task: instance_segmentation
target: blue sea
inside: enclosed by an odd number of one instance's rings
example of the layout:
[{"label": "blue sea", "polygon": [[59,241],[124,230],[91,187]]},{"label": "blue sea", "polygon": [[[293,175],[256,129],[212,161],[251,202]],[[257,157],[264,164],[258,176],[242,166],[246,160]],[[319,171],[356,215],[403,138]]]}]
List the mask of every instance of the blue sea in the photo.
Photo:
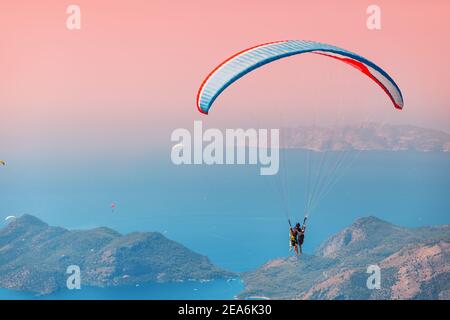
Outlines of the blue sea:
[{"label": "blue sea", "polygon": [[[2,169],[0,183],[0,217],[9,215],[32,214],[53,225],[74,229],[83,229],[106,226],[124,233],[135,231],[157,231],[197,252],[206,255],[218,266],[238,272],[251,270],[272,259],[289,255],[287,221],[279,197],[271,187],[274,178],[260,176],[258,166],[176,166],[171,164],[168,150],[155,150],[155,154],[130,159],[112,154],[101,157],[81,159],[9,159],[7,167]],[[310,215],[304,248],[306,252],[313,253],[322,241],[350,224],[359,217],[373,215],[398,225],[410,227],[443,224],[450,224],[450,153],[388,152],[368,151],[360,153],[350,168],[328,195]],[[105,289],[87,288],[77,291],[62,291],[44,298],[56,299],[231,299],[243,289],[240,279],[233,281],[219,280],[206,283],[189,282],[162,284],[143,284],[138,287],[124,287]],[[287,154],[290,217],[295,220],[302,218],[305,193],[306,165],[305,151],[289,150]],[[21,299],[38,298],[30,294],[0,289],[0,299]],[[109,208],[112,202],[116,203],[116,209]]]}]

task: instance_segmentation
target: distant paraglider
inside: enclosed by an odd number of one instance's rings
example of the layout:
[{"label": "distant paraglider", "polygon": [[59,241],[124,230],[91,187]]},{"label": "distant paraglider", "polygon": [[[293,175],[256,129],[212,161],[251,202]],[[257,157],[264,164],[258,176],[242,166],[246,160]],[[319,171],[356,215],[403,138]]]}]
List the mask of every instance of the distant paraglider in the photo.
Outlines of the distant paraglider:
[{"label": "distant paraglider", "polygon": [[172,148],[172,150],[175,150],[179,148],[183,148],[185,146],[181,143],[177,143],[179,144],[175,144]]},{"label": "distant paraglider", "polygon": [[5,222],[10,222],[14,220],[16,220],[16,216],[10,215],[11,216],[7,216],[5,219]]},{"label": "distant paraglider", "polygon": [[5,166],[6,164],[7,163],[3,160],[0,160],[0,165]]},{"label": "distant paraglider", "polygon": [[112,202],[110,206],[111,209],[113,213],[114,213],[114,212],[116,208],[116,203],[114,202]]},{"label": "distant paraglider", "polygon": [[179,154],[184,153],[184,145],[182,143],[178,143],[174,145],[173,144],[171,151],[171,155],[172,157],[176,155],[181,155]]}]

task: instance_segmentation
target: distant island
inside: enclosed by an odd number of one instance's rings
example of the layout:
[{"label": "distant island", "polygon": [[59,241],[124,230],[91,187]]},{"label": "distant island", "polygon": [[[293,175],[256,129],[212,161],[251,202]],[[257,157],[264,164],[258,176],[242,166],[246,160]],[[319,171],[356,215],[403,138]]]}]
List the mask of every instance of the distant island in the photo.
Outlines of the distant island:
[{"label": "distant island", "polygon": [[[324,242],[314,255],[304,255],[299,258],[291,257],[272,260],[254,271],[243,274],[245,290],[238,298],[294,299],[450,299],[450,225],[432,227],[406,228],[393,225],[374,217],[359,218],[350,226]],[[366,283],[369,276],[366,269],[370,265],[379,265],[381,272],[381,289],[368,290]]]},{"label": "distant island", "polygon": [[148,282],[163,282],[198,281],[236,277],[233,273],[221,269],[213,265],[206,257],[192,251],[178,243],[168,239],[158,232],[137,232],[123,235],[109,228],[98,228],[90,230],[68,230],[63,228],[50,226],[36,217],[29,215],[24,215],[16,219],[0,230],[0,287],[5,288],[36,293],[42,295],[51,293],[66,287],[67,274],[66,270],[69,265],[78,265],[81,270],[82,285],[103,287],[140,284]]},{"label": "distant island", "polygon": [[367,123],[362,125],[344,126],[336,128],[330,128],[310,126],[306,126],[294,128],[284,128],[280,141],[280,146],[284,148],[292,148],[307,149],[317,151],[325,151],[330,150],[334,151],[353,150],[403,151],[436,152],[450,152],[450,134],[445,132],[431,129],[427,129],[409,125],[383,125],[371,123]]}]

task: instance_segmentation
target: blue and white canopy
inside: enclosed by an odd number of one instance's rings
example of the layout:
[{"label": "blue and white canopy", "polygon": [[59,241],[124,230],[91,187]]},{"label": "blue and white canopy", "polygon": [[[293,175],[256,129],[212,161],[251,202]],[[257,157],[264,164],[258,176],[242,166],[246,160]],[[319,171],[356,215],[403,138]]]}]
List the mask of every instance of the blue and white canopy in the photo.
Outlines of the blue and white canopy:
[{"label": "blue and white canopy", "polygon": [[268,43],[255,46],[237,53],[226,60],[216,67],[206,78],[199,89],[197,97],[197,107],[200,112],[207,114],[217,97],[229,86],[237,80],[253,70],[278,59],[309,52],[319,54],[339,60],[348,64],[356,68],[365,74],[380,86],[390,98],[394,106],[398,109],[403,109],[403,98],[399,88],[391,77],[383,70],[372,62],[356,54],[340,48],[330,45],[311,41],[293,40],[287,40]]}]

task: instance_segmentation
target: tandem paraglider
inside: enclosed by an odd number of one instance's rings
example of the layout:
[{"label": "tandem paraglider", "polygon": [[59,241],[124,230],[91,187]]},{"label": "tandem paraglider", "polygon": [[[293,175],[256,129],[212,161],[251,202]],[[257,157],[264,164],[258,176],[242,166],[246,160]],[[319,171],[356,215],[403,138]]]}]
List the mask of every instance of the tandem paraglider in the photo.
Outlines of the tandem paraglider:
[{"label": "tandem paraglider", "polygon": [[[318,42],[298,40],[286,40],[260,44],[238,52],[222,62],[209,73],[201,84],[196,97],[197,110],[203,114],[208,115],[220,94],[239,79],[256,69],[280,59],[287,58],[306,53],[311,53],[345,63],[358,70],[365,75],[381,88],[388,97],[395,108],[401,110],[404,105],[403,97],[399,88],[390,75],[374,63],[357,54],[335,46]],[[289,225],[289,232],[290,246],[297,254],[301,254],[306,227],[306,220],[317,206],[320,200],[324,198],[333,187],[340,176],[339,172],[344,171],[352,162],[345,151],[334,157],[328,157],[325,152],[319,156],[308,156],[307,170],[309,171],[305,180],[305,190],[304,209],[301,213],[304,217],[302,226],[299,222],[293,227],[291,223],[291,210],[284,202],[283,206]],[[283,174],[277,173],[281,181],[279,190],[282,200],[286,202],[287,184],[283,179]],[[319,161],[318,171],[311,172],[310,162]],[[284,165],[282,160],[280,165]]]}]

